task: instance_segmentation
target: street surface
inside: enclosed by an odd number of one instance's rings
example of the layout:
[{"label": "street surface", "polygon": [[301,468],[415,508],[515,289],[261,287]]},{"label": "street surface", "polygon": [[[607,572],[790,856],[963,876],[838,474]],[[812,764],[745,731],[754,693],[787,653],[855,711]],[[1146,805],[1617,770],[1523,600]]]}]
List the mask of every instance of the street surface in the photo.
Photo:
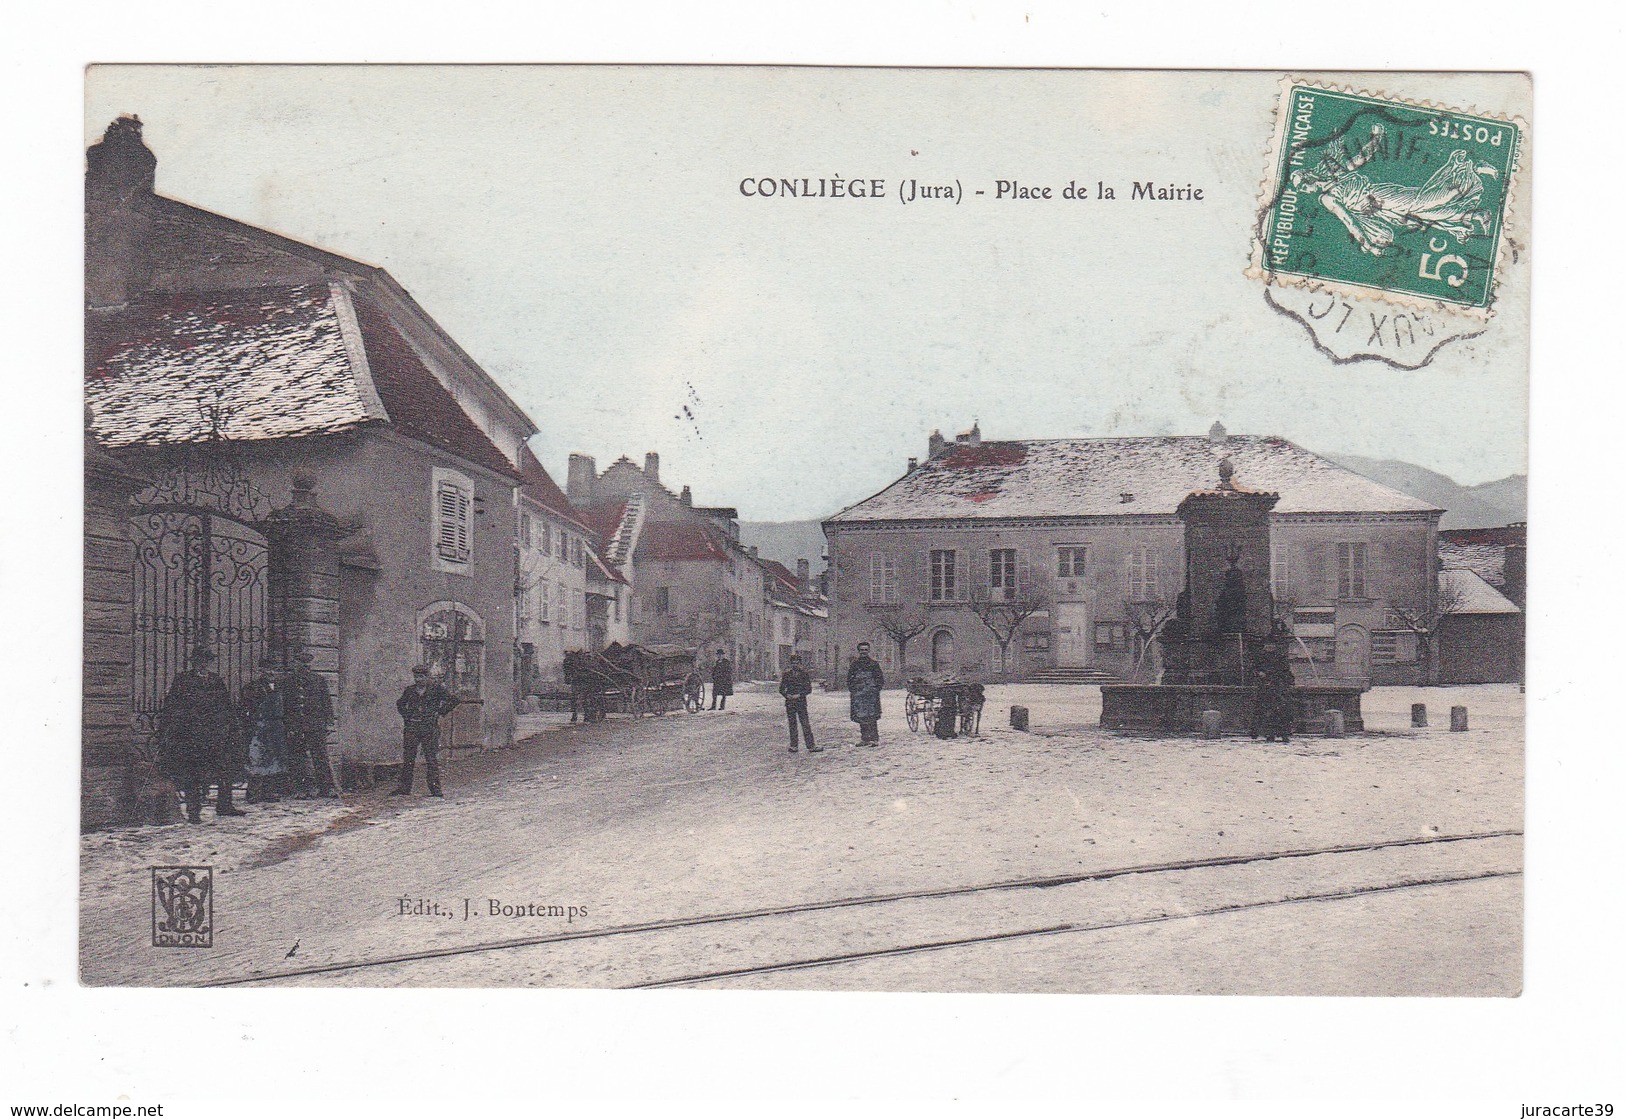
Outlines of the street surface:
[{"label": "street surface", "polygon": [[[564,726],[556,715],[523,719],[520,747],[450,760],[443,799],[388,799],[383,789],[337,801],[254,806],[243,819],[97,832],[82,838],[81,979],[90,984],[685,986],[865,990],[1286,994],[1513,995],[1521,989],[1523,698],[1515,686],[1377,690],[1365,696],[1366,735],[1275,743],[1108,735],[1098,730],[1099,694],[1095,687],[991,686],[980,738],[942,741],[905,729],[900,691],[886,692],[881,748],[856,750],[844,694],[813,695],[810,708],[824,754],[788,754],[782,704],[765,688],[735,695],[728,710]],[[213,865],[216,933],[213,948],[151,948],[151,865]],[[1008,729],[1011,703],[1032,709],[1033,734]],[[1471,730],[1448,731],[1449,705],[1469,707]],[[1410,729],[1411,702],[1427,702],[1433,727]]]}]

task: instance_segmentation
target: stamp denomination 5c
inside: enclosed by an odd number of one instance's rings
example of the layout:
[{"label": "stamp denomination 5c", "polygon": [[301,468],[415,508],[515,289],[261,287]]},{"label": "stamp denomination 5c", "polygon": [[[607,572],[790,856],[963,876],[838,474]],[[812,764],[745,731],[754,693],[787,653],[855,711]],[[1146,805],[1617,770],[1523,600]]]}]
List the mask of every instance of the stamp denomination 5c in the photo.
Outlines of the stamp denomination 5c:
[{"label": "stamp denomination 5c", "polygon": [[1506,253],[1503,237],[1523,139],[1520,121],[1328,88],[1289,79],[1284,86],[1249,274],[1274,284],[1377,298],[1413,306],[1448,305],[1488,314],[1494,301],[1498,267]]}]

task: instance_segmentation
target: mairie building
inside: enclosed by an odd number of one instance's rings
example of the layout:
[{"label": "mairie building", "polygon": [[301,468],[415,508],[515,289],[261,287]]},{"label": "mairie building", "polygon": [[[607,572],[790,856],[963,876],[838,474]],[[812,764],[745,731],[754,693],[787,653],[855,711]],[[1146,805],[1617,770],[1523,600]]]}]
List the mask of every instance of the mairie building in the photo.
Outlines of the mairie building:
[{"label": "mairie building", "polygon": [[925,460],[910,459],[900,479],[823,522],[829,553],[834,647],[842,662],[865,640],[892,680],[928,675],[989,679],[1153,680],[1158,669],[1154,634],[1174,613],[1186,577],[1178,504],[1189,492],[1211,487],[1221,461],[1229,459],[1237,486],[1281,494],[1271,516],[1271,608],[1294,632],[1295,672],[1299,679],[1361,680],[1374,685],[1419,683],[1430,678],[1430,631],[1436,629],[1439,508],[1370,480],[1278,436],[1230,435],[1217,423],[1207,435],[985,441],[977,427],[951,441],[933,432]]}]

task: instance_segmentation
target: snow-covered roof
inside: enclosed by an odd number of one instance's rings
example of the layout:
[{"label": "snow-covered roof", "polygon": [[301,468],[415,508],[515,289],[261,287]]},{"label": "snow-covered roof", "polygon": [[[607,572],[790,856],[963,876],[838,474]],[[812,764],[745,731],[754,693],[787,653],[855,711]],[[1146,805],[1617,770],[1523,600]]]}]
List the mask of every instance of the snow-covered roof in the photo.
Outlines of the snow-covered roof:
[{"label": "snow-covered roof", "polygon": [[353,298],[345,285],[336,282],[147,296],[117,311],[95,316],[87,326],[86,395],[94,438],[108,447],[202,442],[218,436],[233,440],[267,440],[340,433],[370,421],[386,421],[399,432],[502,474],[514,475],[514,468],[428,369],[385,310],[366,298]]},{"label": "snow-covered roof", "polygon": [[217,435],[235,439],[283,438],[342,431],[384,414],[375,397],[369,402],[356,375],[360,359],[345,338],[336,286],[327,283],[226,293],[153,296],[97,321],[91,331],[85,386],[95,438],[105,446],[205,441]]},{"label": "snow-covered roof", "polygon": [[1220,460],[1231,459],[1236,487],[1281,494],[1276,513],[1377,513],[1437,511],[1433,505],[1372,481],[1277,436],[1230,436],[1223,440],[1177,436],[958,442],[874,496],[836,514],[825,523],[841,524],[897,520],[1038,518],[1172,514],[1190,492],[1215,488]]},{"label": "snow-covered roof", "polygon": [[1447,568],[1440,573],[1441,592],[1449,602],[1448,613],[1452,615],[1473,614],[1516,614],[1521,612],[1517,606],[1488,583],[1474,571],[1466,568]]}]

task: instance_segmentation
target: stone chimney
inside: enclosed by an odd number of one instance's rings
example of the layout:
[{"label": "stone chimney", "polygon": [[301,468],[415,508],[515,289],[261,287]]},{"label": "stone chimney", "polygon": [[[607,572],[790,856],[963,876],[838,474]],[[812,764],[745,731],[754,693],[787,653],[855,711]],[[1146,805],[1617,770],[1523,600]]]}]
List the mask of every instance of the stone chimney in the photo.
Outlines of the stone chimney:
[{"label": "stone chimney", "polygon": [[594,503],[596,496],[597,473],[595,459],[591,456],[573,453],[569,456],[566,495],[572,503],[580,505],[590,505]]},{"label": "stone chimney", "polygon": [[1208,436],[1209,441],[1216,444],[1223,444],[1228,442],[1228,434],[1226,429],[1221,422],[1216,420],[1209,430]]},{"label": "stone chimney", "polygon": [[693,501],[691,487],[686,484],[682,487],[679,500],[681,504],[686,507],[692,507]]},{"label": "stone chimney", "polygon": [[759,547],[754,545],[748,547],[748,554],[753,559],[759,558]]},{"label": "stone chimney", "polygon": [[973,422],[973,427],[966,434],[966,442],[973,446],[980,445],[982,439],[979,424],[979,420]]},{"label": "stone chimney", "polygon": [[797,578],[801,588],[804,592],[809,589],[810,577],[810,561],[804,558],[797,560],[796,566]]},{"label": "stone chimney", "polygon": [[939,430],[933,430],[928,439],[928,459],[935,459],[947,449],[948,443]]},{"label": "stone chimney", "polygon": [[907,468],[906,473],[913,473],[918,467],[918,461],[917,457],[910,456],[907,461]]},{"label": "stone chimney", "polygon": [[1515,542],[1510,542],[1505,546],[1503,562],[1503,583],[1501,590],[1504,595],[1522,609],[1526,607],[1526,576],[1527,544],[1520,540]]},{"label": "stone chimney", "polygon": [[659,454],[652,451],[645,454],[643,473],[647,479],[655,483],[659,483]]},{"label": "stone chimney", "polygon": [[122,116],[110,123],[102,139],[87,149],[85,191],[86,300],[89,307],[117,307],[127,302],[145,286],[148,271],[141,250],[152,220],[149,205],[154,190],[156,158],[142,140],[142,124],[136,116]]}]

